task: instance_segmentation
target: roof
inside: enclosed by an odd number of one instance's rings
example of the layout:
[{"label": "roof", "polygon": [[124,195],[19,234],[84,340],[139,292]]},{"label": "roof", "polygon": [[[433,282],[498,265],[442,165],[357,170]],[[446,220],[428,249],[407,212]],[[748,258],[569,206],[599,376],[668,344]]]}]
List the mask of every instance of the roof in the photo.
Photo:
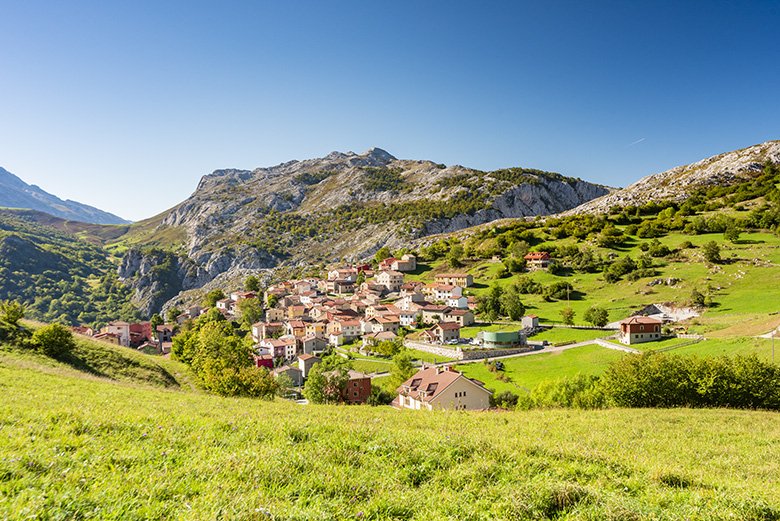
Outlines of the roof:
[{"label": "roof", "polygon": [[658,319],[653,318],[644,316],[632,316],[620,321],[620,324],[640,324],[661,325],[662,321]]},{"label": "roof", "polygon": [[298,358],[300,360],[306,361],[314,359],[319,360],[319,358],[313,355],[309,354],[301,354],[303,355],[299,355]]},{"label": "roof", "polygon": [[524,259],[529,260],[545,260],[550,258],[549,252],[545,252],[541,251],[543,252],[531,252],[527,253],[524,257]]},{"label": "roof", "polygon": [[443,330],[459,330],[461,327],[459,323],[455,322],[439,322],[435,327],[441,328]]},{"label": "roof", "polygon": [[470,382],[488,393],[490,392],[477,382],[466,377],[460,373],[450,368],[432,367],[419,371],[405,382],[398,389],[399,392],[404,392],[413,398],[417,400],[429,402],[433,400],[438,396],[450,385],[459,379],[463,379]]},{"label": "roof", "polygon": [[443,274],[439,274],[435,275],[435,278],[464,278],[468,276],[468,274],[466,273],[441,273]]},{"label": "roof", "polygon": [[383,274],[387,274],[391,276],[402,277],[403,277],[403,274],[397,271],[391,270],[383,270],[385,271],[381,271],[377,277],[382,275]]}]

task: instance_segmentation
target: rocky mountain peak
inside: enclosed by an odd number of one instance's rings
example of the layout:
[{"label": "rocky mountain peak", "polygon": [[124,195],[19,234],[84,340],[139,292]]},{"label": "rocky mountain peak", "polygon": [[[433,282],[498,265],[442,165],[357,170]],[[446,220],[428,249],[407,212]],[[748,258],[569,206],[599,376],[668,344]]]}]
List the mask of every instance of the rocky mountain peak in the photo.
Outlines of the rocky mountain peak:
[{"label": "rocky mountain peak", "polygon": [[380,162],[387,163],[391,162],[398,159],[388,152],[380,148],[376,147],[372,147],[363,155],[370,158]]}]

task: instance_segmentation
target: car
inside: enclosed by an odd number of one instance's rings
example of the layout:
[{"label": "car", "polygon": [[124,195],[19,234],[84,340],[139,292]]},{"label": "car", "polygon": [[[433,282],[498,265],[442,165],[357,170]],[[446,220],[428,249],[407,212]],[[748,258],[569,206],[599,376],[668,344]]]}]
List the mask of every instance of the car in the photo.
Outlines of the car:
[{"label": "car", "polygon": [[459,340],[455,339],[447,342],[447,344],[451,345],[455,345],[459,343]]}]

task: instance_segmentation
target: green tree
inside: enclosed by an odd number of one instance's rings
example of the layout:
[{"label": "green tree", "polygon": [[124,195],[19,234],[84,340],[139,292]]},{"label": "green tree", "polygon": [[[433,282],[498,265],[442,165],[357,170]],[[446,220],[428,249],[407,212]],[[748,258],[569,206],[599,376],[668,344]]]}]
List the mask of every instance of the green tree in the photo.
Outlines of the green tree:
[{"label": "green tree", "polygon": [[449,251],[447,254],[446,258],[450,267],[455,268],[461,267],[463,265],[462,260],[464,253],[464,248],[460,243],[456,243],[450,247]]},{"label": "green tree", "polygon": [[417,372],[417,368],[413,364],[411,355],[405,350],[393,357],[393,366],[391,369],[390,381],[393,388],[397,388],[399,386]]},{"label": "green tree", "polygon": [[702,246],[702,253],[706,261],[712,263],[716,264],[721,262],[720,249],[719,245],[714,241],[710,241]]},{"label": "green tree", "polygon": [[250,299],[242,299],[237,305],[242,324],[246,328],[251,328],[252,324],[258,322],[262,316],[263,309],[259,298],[252,298]]},{"label": "green tree", "polygon": [[213,308],[216,304],[217,301],[227,298],[224,293],[221,289],[215,289],[208,292],[205,296],[203,302],[203,307]]},{"label": "green tree", "polygon": [[328,370],[323,363],[314,365],[310,371],[302,392],[303,396],[312,403],[316,404],[331,403],[340,403],[343,399],[343,390],[345,389],[349,379],[348,369],[342,366],[332,370]]},{"label": "green tree", "polygon": [[571,307],[567,307],[560,310],[560,314],[562,318],[563,323],[567,325],[574,325],[574,320],[576,313]]},{"label": "green tree", "polygon": [[19,321],[24,318],[25,310],[25,306],[17,301],[7,300],[0,300],[0,341],[10,340],[15,338],[23,331]]},{"label": "green tree", "polygon": [[488,294],[478,298],[478,310],[481,316],[488,321],[493,321],[501,316],[501,298],[504,291],[502,287],[494,283],[489,289]]},{"label": "green tree", "polygon": [[157,313],[154,313],[150,319],[150,325],[153,332],[157,330],[156,329],[158,325],[162,325],[164,322],[161,316]]},{"label": "green tree", "polygon": [[724,233],[724,238],[729,241],[733,243],[737,243],[740,238],[740,230],[738,226],[732,221],[727,227]]},{"label": "green tree", "polygon": [[608,313],[606,309],[602,307],[596,306],[592,306],[586,310],[583,316],[583,319],[588,322],[597,327],[604,327],[608,322]]},{"label": "green tree", "polygon": [[260,282],[257,276],[251,275],[245,279],[244,283],[244,287],[246,291],[257,292],[260,290]]},{"label": "green tree", "polygon": [[71,352],[75,347],[75,342],[71,330],[59,323],[53,323],[42,327],[35,331],[32,336],[32,342],[34,346],[48,356],[55,357],[61,357]]},{"label": "green tree", "polygon": [[374,260],[377,264],[387,258],[391,257],[392,253],[390,249],[386,246],[384,246],[377,251],[374,256]]},{"label": "green tree", "polygon": [[521,319],[525,312],[525,307],[520,298],[520,292],[516,284],[508,287],[500,297],[500,304],[503,316],[507,316],[511,320],[516,321]]},{"label": "green tree", "polygon": [[178,316],[182,314],[182,310],[177,307],[169,308],[166,314],[167,322],[170,324],[174,324],[177,322]]}]

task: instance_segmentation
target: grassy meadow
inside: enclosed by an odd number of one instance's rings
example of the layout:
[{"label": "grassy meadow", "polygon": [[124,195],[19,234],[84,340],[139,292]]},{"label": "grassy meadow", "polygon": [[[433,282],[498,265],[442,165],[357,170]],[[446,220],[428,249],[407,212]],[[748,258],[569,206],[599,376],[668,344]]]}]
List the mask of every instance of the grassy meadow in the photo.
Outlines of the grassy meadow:
[{"label": "grassy meadow", "polygon": [[[289,402],[226,398],[188,391],[185,386],[163,385],[145,376],[99,376],[37,356],[0,352],[0,519],[188,519],[288,520],[343,519],[607,519],[780,519],[780,414],[726,410],[538,410],[523,412],[413,412],[363,406],[302,406]],[[154,366],[160,358],[138,355]]]}]

